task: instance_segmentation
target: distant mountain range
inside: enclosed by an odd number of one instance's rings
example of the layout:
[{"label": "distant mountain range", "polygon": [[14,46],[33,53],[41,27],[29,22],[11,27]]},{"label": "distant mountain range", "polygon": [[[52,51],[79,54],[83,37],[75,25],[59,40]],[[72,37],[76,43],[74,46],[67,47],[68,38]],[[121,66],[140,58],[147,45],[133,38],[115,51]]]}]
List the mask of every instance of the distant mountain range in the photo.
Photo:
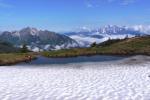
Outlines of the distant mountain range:
[{"label": "distant mountain range", "polygon": [[143,32],[137,29],[140,29],[136,27],[136,30],[135,28],[131,28],[124,26],[109,25],[107,26],[96,29],[84,29],[86,28],[79,30],[81,31],[74,32],[70,32],[64,33],[64,34],[77,41],[79,41],[77,42],[81,45],[79,46],[84,46],[88,47],[91,43],[95,42],[100,43],[105,41],[109,39],[118,39],[116,38],[122,39],[126,37],[133,37],[146,34],[146,33]]},{"label": "distant mountain range", "polygon": [[1,33],[0,38],[1,41],[6,41],[14,45],[19,47],[23,45],[24,44],[26,44],[30,50],[35,51],[51,50],[67,48],[70,48],[79,46],[77,42],[69,37],[62,34],[57,34],[57,33],[45,30],[45,31],[35,29],[37,28],[32,28],[28,27],[26,28],[25,28],[19,31],[15,31],[11,32],[7,31]]},{"label": "distant mountain range", "polygon": [[[87,47],[91,45],[94,42],[100,43],[105,41],[109,39],[122,39],[126,37],[132,37],[139,36],[147,34],[146,32],[149,32],[149,31],[140,26],[141,27],[128,28],[130,27],[123,26],[110,25],[96,29],[87,29],[85,28],[81,30],[79,30],[75,32],[69,32],[61,34],[60,34],[46,30],[39,30],[35,28],[32,28],[28,27],[18,31],[14,31],[10,32],[8,31],[0,32],[0,41],[3,41],[8,42],[16,46],[16,47],[20,47],[24,44],[26,44],[30,50],[35,51],[41,51],[54,50],[70,48],[79,47]],[[146,31],[145,33],[143,30],[147,30]]]}]

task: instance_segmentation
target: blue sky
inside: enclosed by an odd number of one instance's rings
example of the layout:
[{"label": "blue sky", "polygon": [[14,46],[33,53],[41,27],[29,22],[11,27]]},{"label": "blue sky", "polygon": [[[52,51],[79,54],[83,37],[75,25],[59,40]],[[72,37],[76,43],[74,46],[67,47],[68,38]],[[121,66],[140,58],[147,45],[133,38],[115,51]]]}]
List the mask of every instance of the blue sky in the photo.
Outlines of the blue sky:
[{"label": "blue sky", "polygon": [[0,0],[0,30],[10,30],[21,29],[21,28],[29,26],[38,28],[42,29],[46,29],[54,31],[66,31],[75,29],[81,27],[85,26],[90,27],[97,27],[110,24],[113,25],[135,25],[139,24],[148,25],[150,24],[150,0]]}]

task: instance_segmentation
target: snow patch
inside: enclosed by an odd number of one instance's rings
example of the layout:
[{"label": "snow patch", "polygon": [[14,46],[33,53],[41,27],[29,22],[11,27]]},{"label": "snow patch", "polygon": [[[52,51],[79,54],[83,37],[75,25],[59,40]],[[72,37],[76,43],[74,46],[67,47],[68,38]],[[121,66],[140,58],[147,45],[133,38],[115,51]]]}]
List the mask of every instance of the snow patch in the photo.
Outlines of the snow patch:
[{"label": "snow patch", "polygon": [[150,77],[148,77],[150,74],[150,63],[146,64],[131,65],[120,65],[114,61],[110,63],[86,63],[78,64],[58,65],[54,65],[34,67],[30,66],[30,67],[21,66],[5,67],[0,67],[0,100],[56,100],[150,100]]}]

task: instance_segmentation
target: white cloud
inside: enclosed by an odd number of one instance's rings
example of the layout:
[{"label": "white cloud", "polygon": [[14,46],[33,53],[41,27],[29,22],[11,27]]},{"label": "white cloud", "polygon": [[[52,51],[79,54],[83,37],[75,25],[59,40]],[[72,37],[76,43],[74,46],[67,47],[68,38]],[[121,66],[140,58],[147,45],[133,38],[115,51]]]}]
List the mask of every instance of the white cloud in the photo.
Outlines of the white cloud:
[{"label": "white cloud", "polygon": [[83,46],[87,46],[87,47],[91,45],[89,44],[92,44],[94,42],[100,43],[105,41],[109,38],[106,38],[108,37],[100,39],[91,37],[89,36],[83,36],[77,35],[73,35],[69,37],[77,41],[81,47]]},{"label": "white cloud", "polygon": [[107,0],[108,3],[112,3],[113,2],[117,0]]},{"label": "white cloud", "polygon": [[121,5],[128,5],[136,2],[138,0],[107,0],[108,3],[112,3],[118,1],[119,1]]},{"label": "white cloud", "polygon": [[3,2],[5,1],[1,0],[0,1],[0,8],[12,8],[14,6],[12,5],[11,5]]},{"label": "white cloud", "polygon": [[121,5],[128,5],[136,2],[136,0],[123,0],[121,3]]},{"label": "white cloud", "polygon": [[111,3],[109,4],[114,3],[119,3],[117,4],[125,6],[131,4],[132,4],[138,1],[136,0],[99,0],[99,2],[98,2],[95,0],[86,0],[85,3],[86,7],[88,8],[99,7],[101,3],[105,3],[103,2],[107,3]]},{"label": "white cloud", "polygon": [[88,8],[92,8],[94,6],[92,4],[88,3],[87,6]]},{"label": "white cloud", "polygon": [[133,28],[133,29],[137,31],[144,32],[146,34],[150,34],[150,25],[136,25],[131,27]]},{"label": "white cloud", "polygon": [[85,4],[87,8],[91,8],[95,6],[88,0],[86,0],[85,3]]},{"label": "white cloud", "polygon": [[99,7],[99,4],[94,1],[96,0],[86,0],[85,3],[86,7],[88,8],[92,8]]}]

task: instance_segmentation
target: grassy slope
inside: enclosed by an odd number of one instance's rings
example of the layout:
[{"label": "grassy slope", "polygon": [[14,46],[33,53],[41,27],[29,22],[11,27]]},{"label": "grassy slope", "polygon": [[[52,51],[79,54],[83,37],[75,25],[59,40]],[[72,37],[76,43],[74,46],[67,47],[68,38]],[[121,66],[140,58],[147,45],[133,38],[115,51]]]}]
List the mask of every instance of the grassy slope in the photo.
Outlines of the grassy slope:
[{"label": "grassy slope", "polygon": [[26,56],[29,55],[31,55],[32,59],[35,59],[35,55],[34,55],[30,53],[31,54],[27,53],[9,53],[7,54],[0,54],[0,66],[3,65],[8,65],[15,64],[21,62],[27,61],[28,60]]},{"label": "grassy slope", "polygon": [[148,36],[146,37],[138,37],[125,40],[115,43],[112,44],[108,46],[103,46],[105,47],[100,48],[100,54],[101,52],[103,53],[118,54],[145,54],[149,55],[150,53],[150,37]]},{"label": "grassy slope", "polygon": [[111,44],[102,46],[98,46],[91,48],[85,48],[79,49],[79,48],[77,49],[63,50],[54,51],[44,52],[42,54],[47,57],[70,57],[75,56],[88,55],[103,54],[120,55],[126,55],[143,54],[150,55],[150,36],[146,36],[144,37],[139,37],[123,40],[116,42],[115,42]]}]

